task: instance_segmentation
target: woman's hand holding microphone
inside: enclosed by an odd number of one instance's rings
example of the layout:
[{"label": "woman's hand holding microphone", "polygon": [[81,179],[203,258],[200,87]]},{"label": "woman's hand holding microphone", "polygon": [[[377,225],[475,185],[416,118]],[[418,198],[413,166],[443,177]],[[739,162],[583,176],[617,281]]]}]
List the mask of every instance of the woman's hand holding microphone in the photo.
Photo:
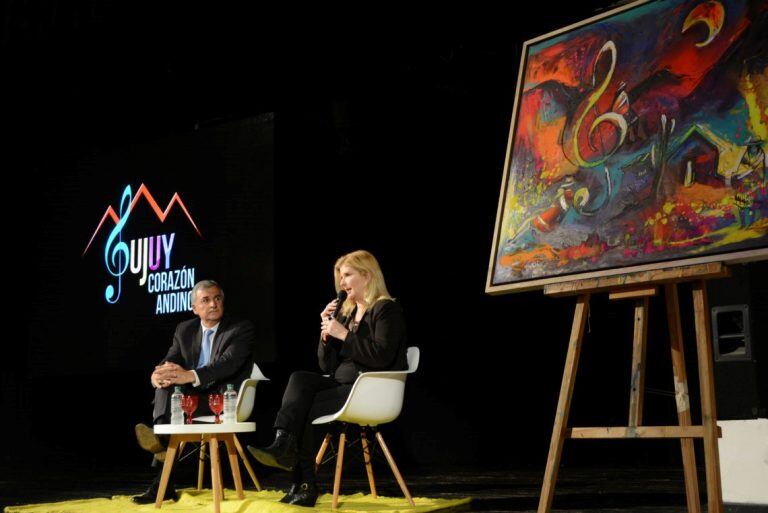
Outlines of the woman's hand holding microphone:
[{"label": "woman's hand holding microphone", "polygon": [[329,336],[344,341],[349,331],[341,323],[336,320],[336,314],[337,310],[346,298],[346,292],[342,290],[338,293],[338,297],[326,305],[325,309],[320,313],[321,321],[321,334],[323,342],[327,342]]}]

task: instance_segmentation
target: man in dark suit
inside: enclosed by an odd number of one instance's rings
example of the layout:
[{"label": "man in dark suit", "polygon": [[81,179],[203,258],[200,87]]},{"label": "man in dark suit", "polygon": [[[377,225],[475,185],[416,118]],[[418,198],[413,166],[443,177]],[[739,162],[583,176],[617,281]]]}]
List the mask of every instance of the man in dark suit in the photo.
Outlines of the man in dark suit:
[{"label": "man in dark suit", "polygon": [[[152,372],[150,379],[155,391],[153,424],[170,423],[170,398],[175,386],[183,386],[186,393],[198,394],[204,399],[209,393],[222,392],[230,382],[239,388],[241,382],[249,377],[253,366],[252,356],[255,337],[254,326],[248,321],[236,321],[224,315],[224,292],[218,284],[210,279],[196,283],[191,292],[192,311],[199,319],[190,319],[179,324],[176,329],[171,347],[162,361]],[[158,461],[164,460],[165,445],[154,433],[151,427],[141,424],[135,426],[139,446],[153,453]],[[144,494],[134,497],[133,501],[140,504],[154,503],[159,479],[155,480]],[[200,400],[196,415],[209,413],[207,400]],[[175,490],[169,485],[165,498],[175,498]]]}]

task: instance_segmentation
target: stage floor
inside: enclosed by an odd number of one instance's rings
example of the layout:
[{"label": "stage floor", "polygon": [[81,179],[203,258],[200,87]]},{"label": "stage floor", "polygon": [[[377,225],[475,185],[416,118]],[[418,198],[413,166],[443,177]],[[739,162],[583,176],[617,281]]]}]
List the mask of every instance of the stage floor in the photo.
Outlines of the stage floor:
[{"label": "stage floor", "polygon": [[[616,513],[643,512],[666,513],[686,513],[682,470],[650,468],[635,469],[583,468],[562,468],[558,480],[553,511]],[[156,471],[148,466],[80,465],[73,461],[45,464],[38,469],[6,467],[0,475],[0,506],[137,494],[143,492]],[[403,469],[412,495],[439,498],[472,497],[472,502],[460,511],[497,512],[536,512],[542,477],[542,470],[490,470],[459,468],[445,469],[422,469]],[[256,471],[264,488],[285,489],[289,484],[288,474],[257,467]],[[395,481],[385,467],[376,467],[379,495],[399,497],[400,492]],[[367,481],[363,473],[350,468],[343,481],[342,493],[367,492]],[[192,486],[197,481],[194,462],[184,462],[177,471],[176,481],[179,488]],[[327,465],[320,473],[319,482],[323,493],[331,492],[333,470]],[[727,506],[726,512],[750,513],[767,509]],[[244,473],[245,489],[253,489],[253,485]],[[706,497],[702,490],[702,505],[705,512]],[[228,474],[230,469],[224,464],[223,473]],[[699,477],[703,489],[703,475]]]}]

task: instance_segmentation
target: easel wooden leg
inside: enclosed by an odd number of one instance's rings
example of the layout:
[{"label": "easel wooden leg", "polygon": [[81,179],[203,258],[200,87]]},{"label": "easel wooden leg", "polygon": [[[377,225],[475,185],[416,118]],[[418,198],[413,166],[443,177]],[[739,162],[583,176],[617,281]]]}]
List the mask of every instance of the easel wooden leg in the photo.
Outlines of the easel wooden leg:
[{"label": "easel wooden leg", "polygon": [[554,488],[559,468],[565,434],[578,364],[589,305],[589,294],[583,294],[578,297],[575,309],[574,317],[556,414],[538,509],[538,513],[550,513],[554,492]]},{"label": "easel wooden leg", "polygon": [[[677,285],[673,283],[665,285],[665,296],[670,337],[671,352],[674,377],[674,383],[679,425],[684,426],[691,426],[692,424],[688,391],[688,382],[684,354]],[[694,447],[694,440],[690,438],[680,438],[681,445],[688,513],[701,513]]]},{"label": "easel wooden leg", "polygon": [[706,290],[706,282],[702,280],[693,283],[693,298],[697,348],[700,382],[702,421],[704,429],[704,448],[708,503],[708,513],[723,513],[719,458],[717,421],[714,386],[709,309]]},{"label": "easel wooden leg", "polygon": [[648,311],[649,297],[637,298],[635,307],[634,322],[633,355],[632,362],[629,419],[628,426],[635,427],[642,425],[642,419],[644,392],[645,362],[647,336]]}]

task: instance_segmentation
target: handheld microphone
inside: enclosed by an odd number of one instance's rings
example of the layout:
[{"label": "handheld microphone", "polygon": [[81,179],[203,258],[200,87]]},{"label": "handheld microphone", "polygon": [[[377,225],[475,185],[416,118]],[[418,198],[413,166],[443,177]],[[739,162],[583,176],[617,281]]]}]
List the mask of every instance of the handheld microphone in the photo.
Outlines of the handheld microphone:
[{"label": "handheld microphone", "polygon": [[336,309],[332,315],[331,319],[337,319],[340,314],[342,305],[347,298],[347,294],[345,290],[341,289],[338,293],[337,298],[337,304]]}]

